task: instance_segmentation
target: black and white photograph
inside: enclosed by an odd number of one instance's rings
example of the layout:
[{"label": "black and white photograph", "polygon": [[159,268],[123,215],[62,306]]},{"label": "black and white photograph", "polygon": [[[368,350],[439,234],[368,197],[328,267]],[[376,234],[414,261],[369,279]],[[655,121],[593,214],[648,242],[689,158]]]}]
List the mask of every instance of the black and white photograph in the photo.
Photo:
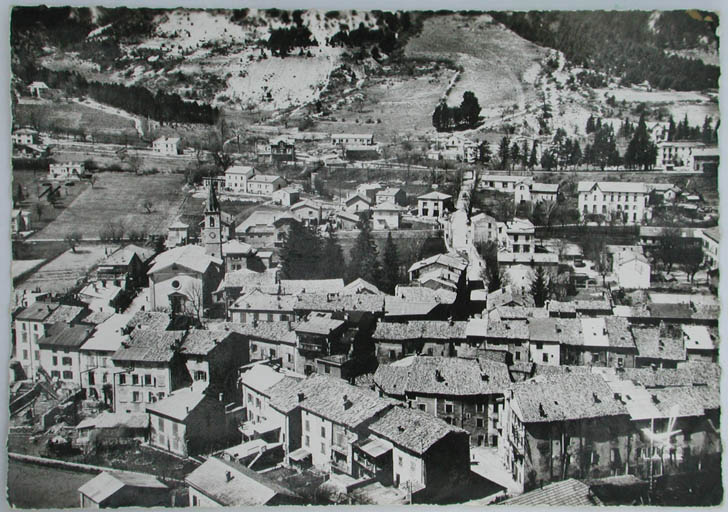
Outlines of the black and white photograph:
[{"label": "black and white photograph", "polygon": [[95,6],[19,5],[7,8],[7,180],[9,281],[6,499],[12,508],[196,507],[457,505],[462,506],[717,506],[723,504],[720,337],[720,11],[701,8],[609,10],[491,10],[486,3],[471,11],[443,1],[430,10],[361,8],[165,7],[148,0],[141,4]]}]

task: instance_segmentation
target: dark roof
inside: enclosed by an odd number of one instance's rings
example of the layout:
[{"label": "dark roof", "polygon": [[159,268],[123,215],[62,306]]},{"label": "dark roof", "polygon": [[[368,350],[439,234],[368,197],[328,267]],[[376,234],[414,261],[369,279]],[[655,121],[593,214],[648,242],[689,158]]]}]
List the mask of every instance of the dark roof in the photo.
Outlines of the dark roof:
[{"label": "dark roof", "polygon": [[108,472],[104,471],[93,478],[81,486],[78,491],[86,496],[96,503],[100,503],[112,496],[125,487],[142,488],[167,489],[166,485],[153,476],[141,473],[135,473],[124,471],[120,471]]},{"label": "dark roof", "polygon": [[57,303],[36,302],[25,308],[18,313],[15,318],[16,320],[33,321],[43,321],[60,305]]},{"label": "dark roof", "polygon": [[323,293],[301,293],[297,298],[294,309],[299,310],[328,311],[333,312],[346,311],[344,312],[361,311],[375,313],[384,312],[384,308],[385,296],[372,294],[334,295]]},{"label": "dark roof", "polygon": [[286,414],[300,405],[299,394],[302,393],[304,398],[312,393],[325,392],[325,382],[318,381],[310,379],[302,379],[291,376],[286,376],[283,379],[269,387],[266,391],[269,397],[271,406],[277,410]]},{"label": "dark roof", "polygon": [[453,396],[502,394],[511,383],[506,364],[484,359],[471,359],[425,356],[410,356],[389,365],[380,365],[374,375],[374,383],[389,395],[402,395],[409,393]]},{"label": "dark roof", "polygon": [[373,340],[384,341],[393,341],[427,339],[456,340],[466,340],[466,330],[468,322],[464,321],[442,321],[414,320],[408,322],[400,323],[378,322],[373,335]]},{"label": "dark roof", "polygon": [[605,322],[607,330],[607,334],[609,342],[609,346],[613,348],[634,348],[635,344],[633,336],[631,331],[629,322],[626,318],[620,317],[605,317]]},{"label": "dark roof", "polygon": [[226,322],[214,325],[215,330],[226,331],[228,330],[248,337],[253,340],[270,341],[270,342],[296,344],[296,338],[295,329],[298,324],[293,322],[278,321],[280,322],[258,322],[255,326],[252,323],[246,324],[231,322]]},{"label": "dark roof", "polygon": [[702,385],[708,385],[717,387],[716,377],[719,378],[719,374],[711,373],[702,374],[694,371],[694,367],[687,366],[674,369],[662,368],[625,368],[617,372],[618,378],[631,380],[648,388]]},{"label": "dark roof", "polygon": [[647,306],[647,310],[649,311],[651,317],[655,318],[676,319],[689,319],[693,316],[693,311],[689,304],[683,303],[652,303]]},{"label": "dark roof", "polygon": [[174,347],[176,343],[181,342],[184,336],[184,332],[178,331],[167,331],[147,329],[135,330],[128,346],[123,346],[113,354],[112,359],[116,361],[132,361],[165,363],[170,362],[174,354]]},{"label": "dark roof", "polygon": [[392,442],[395,446],[403,448],[418,455],[422,455],[437,442],[453,432],[468,436],[465,430],[455,427],[438,418],[417,409],[404,408],[399,405],[386,412],[368,427],[371,432]]},{"label": "dark roof", "polygon": [[526,320],[514,320],[506,322],[488,322],[487,337],[489,339],[512,339],[525,340],[529,339],[529,328]]},{"label": "dark roof", "polygon": [[75,306],[60,304],[45,320],[46,323],[67,323],[71,322],[79,316],[83,312],[85,308],[80,306]]},{"label": "dark roof", "polygon": [[513,395],[522,419],[525,423],[562,421],[629,414],[623,403],[614,398],[614,393],[602,376],[590,373],[563,373],[534,378],[524,382],[512,384]]},{"label": "dark roof", "polygon": [[80,325],[69,327],[64,324],[56,324],[49,329],[49,334],[39,339],[37,342],[40,347],[50,347],[79,348],[88,339],[93,331],[92,327]]},{"label": "dark roof", "polygon": [[181,350],[182,353],[192,355],[207,355],[219,344],[228,340],[231,336],[231,332],[221,331],[215,331],[195,329],[188,332],[184,339]]},{"label": "dark roof", "polygon": [[687,358],[683,342],[680,338],[671,336],[666,333],[661,333],[660,327],[642,327],[632,326],[632,332],[637,350],[637,357],[642,358],[675,361],[683,361]]},{"label": "dark roof", "polygon": [[503,501],[498,504],[513,506],[527,506],[544,507],[551,506],[566,507],[597,506],[602,504],[599,499],[591,494],[589,485],[571,478],[546,485],[539,489],[533,490]]},{"label": "dark roof", "polygon": [[165,330],[170,323],[170,317],[168,313],[152,311],[138,311],[127,324],[127,328],[131,329],[140,328],[160,330]]}]

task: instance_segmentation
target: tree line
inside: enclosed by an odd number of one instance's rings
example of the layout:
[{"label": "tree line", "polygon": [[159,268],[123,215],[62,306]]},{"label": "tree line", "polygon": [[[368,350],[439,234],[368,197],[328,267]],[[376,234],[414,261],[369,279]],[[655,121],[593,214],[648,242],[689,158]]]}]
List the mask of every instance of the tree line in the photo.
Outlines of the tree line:
[{"label": "tree line", "polygon": [[455,107],[449,107],[443,98],[434,110],[432,117],[432,123],[438,132],[469,129],[476,127],[479,121],[481,108],[477,98],[474,93],[470,91],[465,91],[460,105]]}]

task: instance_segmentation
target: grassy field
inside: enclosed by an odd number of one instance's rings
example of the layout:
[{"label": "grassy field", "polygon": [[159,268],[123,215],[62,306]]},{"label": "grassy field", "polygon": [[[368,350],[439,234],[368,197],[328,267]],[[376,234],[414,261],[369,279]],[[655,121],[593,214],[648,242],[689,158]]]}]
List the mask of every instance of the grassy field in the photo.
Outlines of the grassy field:
[{"label": "grassy field", "polygon": [[[97,180],[94,187],[88,187],[51,223],[31,238],[42,239],[63,239],[67,234],[77,230],[81,232],[84,238],[98,238],[100,230],[109,222],[122,222],[127,231],[133,229],[144,229],[150,234],[166,234],[167,226],[175,220],[182,205],[185,195],[183,191],[184,177],[178,174],[164,174],[139,176],[125,173],[102,172],[97,174]],[[148,200],[152,206],[149,214],[143,206]]]},{"label": "grassy field", "polygon": [[68,101],[46,102],[20,103],[15,106],[13,123],[22,126],[36,126],[42,130],[75,131],[82,130],[87,134],[125,134],[132,140],[137,139],[137,133],[131,120],[87,106]]},{"label": "grassy field", "polygon": [[8,464],[7,489],[7,496],[10,506],[16,508],[70,508],[79,506],[78,488],[93,478],[93,474],[58,469],[10,460]]}]

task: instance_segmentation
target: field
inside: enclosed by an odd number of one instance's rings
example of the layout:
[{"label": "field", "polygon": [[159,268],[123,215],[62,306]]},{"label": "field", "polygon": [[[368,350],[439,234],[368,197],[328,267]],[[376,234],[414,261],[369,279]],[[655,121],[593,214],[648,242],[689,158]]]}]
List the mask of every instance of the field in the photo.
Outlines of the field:
[{"label": "field", "polygon": [[87,271],[98,263],[119,246],[109,244],[99,245],[84,244],[76,248],[75,253],[69,249],[59,256],[43,266],[15,288],[22,289],[33,289],[39,286],[42,290],[57,293],[63,293],[72,288],[81,279],[86,275]]},{"label": "field", "polygon": [[24,508],[70,508],[79,506],[78,488],[93,478],[94,474],[52,468],[10,460],[8,464],[7,487],[7,497],[11,507]]},{"label": "field", "polygon": [[[62,239],[71,232],[78,231],[87,239],[97,239],[102,228],[110,222],[123,223],[127,231],[143,229],[149,234],[166,234],[167,226],[175,220],[185,199],[183,190],[184,178],[180,174],[148,175],[140,176],[124,173],[101,172],[96,174],[97,180],[94,187],[88,187],[52,222],[42,230],[31,237],[31,239]],[[151,212],[147,213],[144,205],[147,201],[151,203]]]},{"label": "field", "polygon": [[482,108],[481,115],[486,119],[500,116],[504,108],[516,106],[517,110],[523,110],[536,99],[536,92],[533,86],[541,67],[540,62],[548,51],[521,38],[514,33],[492,22],[490,16],[467,17],[455,15],[426,19],[421,33],[408,42],[405,53],[409,57],[444,58],[452,60],[462,67],[463,71],[448,95],[448,104],[454,106],[459,104],[465,91],[474,92]]},{"label": "field", "polygon": [[91,134],[127,135],[131,141],[136,139],[137,132],[131,120],[105,111],[69,101],[48,101],[28,100],[16,105],[13,123],[22,126],[32,126],[42,130],[55,130]]},{"label": "field", "polygon": [[651,91],[623,88],[615,89],[596,89],[595,91],[602,97],[606,95],[614,96],[617,102],[638,103],[644,103],[653,108],[664,107],[673,117],[676,122],[681,121],[686,114],[690,125],[702,126],[706,116],[711,116],[714,121],[719,118],[719,106],[717,101],[712,101],[713,96],[696,91]]}]

